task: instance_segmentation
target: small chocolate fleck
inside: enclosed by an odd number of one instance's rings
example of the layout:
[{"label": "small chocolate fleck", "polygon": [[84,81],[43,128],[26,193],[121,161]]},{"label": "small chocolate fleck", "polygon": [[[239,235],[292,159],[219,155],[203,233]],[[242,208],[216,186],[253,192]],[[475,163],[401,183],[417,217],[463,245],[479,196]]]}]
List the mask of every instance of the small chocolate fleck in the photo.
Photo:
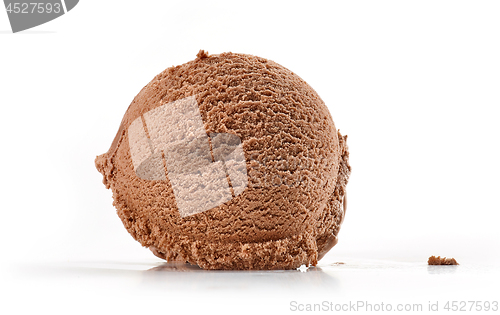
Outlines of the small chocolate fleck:
[{"label": "small chocolate fleck", "polygon": [[200,50],[197,55],[197,58],[200,59],[204,59],[209,57],[209,56],[208,52],[204,51],[205,50]]},{"label": "small chocolate fleck", "polygon": [[428,265],[459,265],[459,263],[453,258],[449,258],[437,256],[430,256],[428,260]]}]

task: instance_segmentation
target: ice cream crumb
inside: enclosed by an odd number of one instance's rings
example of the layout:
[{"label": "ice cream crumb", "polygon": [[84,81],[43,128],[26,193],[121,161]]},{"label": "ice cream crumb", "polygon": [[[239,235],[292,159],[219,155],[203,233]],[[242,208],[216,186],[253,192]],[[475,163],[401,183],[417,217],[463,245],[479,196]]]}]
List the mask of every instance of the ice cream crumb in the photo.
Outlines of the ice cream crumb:
[{"label": "ice cream crumb", "polygon": [[437,256],[430,256],[428,260],[428,265],[459,265],[459,263],[453,258],[449,258]]}]

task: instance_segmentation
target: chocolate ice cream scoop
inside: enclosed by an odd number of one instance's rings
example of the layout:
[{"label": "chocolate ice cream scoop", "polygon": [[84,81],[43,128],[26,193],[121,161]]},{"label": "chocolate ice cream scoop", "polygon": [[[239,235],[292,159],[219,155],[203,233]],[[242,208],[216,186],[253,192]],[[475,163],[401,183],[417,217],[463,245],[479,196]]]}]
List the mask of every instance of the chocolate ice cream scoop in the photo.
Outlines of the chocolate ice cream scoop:
[{"label": "chocolate ice cream scoop", "polygon": [[103,183],[113,191],[114,205],[125,227],[134,238],[160,258],[188,262],[206,269],[291,269],[304,265],[315,265],[337,242],[337,237],[345,212],[345,189],[350,173],[346,140],[336,129],[327,107],[313,89],[294,73],[272,61],[250,55],[227,53],[212,56],[201,50],[194,61],[164,70],[139,92],[126,112],[118,132],[108,152],[95,158],[96,168],[104,175]]}]

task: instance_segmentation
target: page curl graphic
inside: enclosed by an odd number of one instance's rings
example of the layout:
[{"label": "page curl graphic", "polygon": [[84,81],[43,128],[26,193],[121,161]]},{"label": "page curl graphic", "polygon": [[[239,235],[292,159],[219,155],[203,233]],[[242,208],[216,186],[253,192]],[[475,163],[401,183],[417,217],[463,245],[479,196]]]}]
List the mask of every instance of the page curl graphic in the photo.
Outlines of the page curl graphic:
[{"label": "page curl graphic", "polygon": [[55,19],[63,15],[71,10],[78,4],[79,0],[28,0],[30,1],[22,0],[4,0],[4,3],[13,33],[15,33],[35,27]]},{"label": "page curl graphic", "polygon": [[203,212],[216,207],[230,200],[243,192],[248,184],[246,164],[242,143],[237,135],[225,133],[212,133],[207,136],[195,97],[193,96],[165,104],[146,113],[132,122],[128,129],[130,152],[135,173],[140,178],[146,180],[167,180],[167,175],[172,185],[179,213],[183,217]]}]

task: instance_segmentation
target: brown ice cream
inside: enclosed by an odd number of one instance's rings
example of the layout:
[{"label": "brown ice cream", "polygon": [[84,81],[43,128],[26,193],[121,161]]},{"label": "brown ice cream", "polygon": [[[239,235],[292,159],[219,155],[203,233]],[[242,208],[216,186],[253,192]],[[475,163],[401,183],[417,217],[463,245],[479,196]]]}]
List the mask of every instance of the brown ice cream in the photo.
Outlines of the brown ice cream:
[{"label": "brown ice cream", "polygon": [[449,258],[437,256],[430,256],[428,260],[428,265],[459,265],[457,261],[453,258]]},{"label": "brown ice cream", "polygon": [[160,258],[188,262],[206,269],[291,269],[304,265],[315,265],[337,242],[337,237],[345,212],[345,189],[350,173],[346,140],[336,129],[327,107],[313,89],[294,73],[272,61],[249,55],[226,53],[211,56],[201,50],[194,61],[164,70],[139,92],[125,114],[118,132],[108,152],[95,158],[96,168],[104,175],[103,183],[113,191],[114,205],[125,227],[134,238]]}]

